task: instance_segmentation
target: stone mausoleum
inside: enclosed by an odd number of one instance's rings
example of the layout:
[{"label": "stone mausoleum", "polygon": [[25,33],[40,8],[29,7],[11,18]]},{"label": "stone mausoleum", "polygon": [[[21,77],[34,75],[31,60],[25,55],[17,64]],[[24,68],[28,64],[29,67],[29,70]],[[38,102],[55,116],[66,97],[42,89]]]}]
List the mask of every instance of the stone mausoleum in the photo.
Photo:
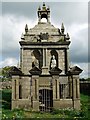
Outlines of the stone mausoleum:
[{"label": "stone mausoleum", "polygon": [[[20,48],[20,68],[14,67],[12,67],[12,72],[11,70],[12,78],[12,109],[17,108],[31,109],[35,111],[50,111],[54,108],[55,109],[69,108],[80,109],[80,98],[79,79],[79,75],[82,71],[79,67],[75,66],[71,67],[68,65],[70,65],[68,57],[69,46],[70,44],[70,40],[69,33],[65,34],[65,29],[63,23],[61,24],[61,28],[56,28],[51,24],[50,19],[50,8],[46,6],[43,2],[43,6],[38,8],[37,14],[38,16],[38,21],[37,26],[36,24],[34,28],[29,29],[27,24],[26,23],[25,29],[25,33],[21,35]],[[48,21],[46,22],[42,22],[43,17],[44,18]]]}]

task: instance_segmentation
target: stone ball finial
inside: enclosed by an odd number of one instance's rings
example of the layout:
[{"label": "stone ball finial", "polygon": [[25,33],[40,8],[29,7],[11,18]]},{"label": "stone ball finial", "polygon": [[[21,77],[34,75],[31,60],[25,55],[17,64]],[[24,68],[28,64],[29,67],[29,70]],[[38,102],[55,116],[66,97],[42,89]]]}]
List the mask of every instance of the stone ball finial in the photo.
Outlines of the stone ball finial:
[{"label": "stone ball finial", "polygon": [[28,25],[26,23],[25,30],[26,34],[28,31]]},{"label": "stone ball finial", "polygon": [[45,2],[43,2],[43,6],[42,9],[45,10],[46,10]]},{"label": "stone ball finial", "polygon": [[45,2],[43,2],[43,6],[45,6]]}]

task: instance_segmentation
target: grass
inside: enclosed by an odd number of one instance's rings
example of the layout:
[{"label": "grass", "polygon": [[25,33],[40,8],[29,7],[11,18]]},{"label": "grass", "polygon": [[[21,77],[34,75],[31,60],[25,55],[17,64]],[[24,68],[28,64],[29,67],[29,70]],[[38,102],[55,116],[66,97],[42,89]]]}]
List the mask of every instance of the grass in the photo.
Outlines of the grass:
[{"label": "grass", "polygon": [[[19,120],[23,118],[30,118],[30,120],[31,120],[31,118],[35,119],[36,120],[36,118],[39,119],[41,118],[41,119],[42,120],[42,118],[45,119],[48,119],[53,120],[63,118],[65,120],[65,118],[69,118],[67,119],[71,120],[69,119],[74,120],[72,119],[79,120],[80,118],[84,118],[82,119],[85,120],[89,118],[90,118],[90,101],[89,103],[90,96],[82,94],[81,94],[80,98],[81,96],[81,109],[82,110],[78,111],[71,109],[65,109],[53,110],[51,113],[47,112],[34,112],[30,110],[30,111],[19,109],[11,110],[11,90],[7,89],[6,90],[2,90],[2,120],[9,119],[11,120],[12,119],[18,118]],[[0,112],[1,114],[1,110]]]},{"label": "grass", "polygon": [[82,103],[81,109],[86,115],[89,119],[90,117],[90,96],[82,94],[81,94],[80,98],[81,96],[81,105]]}]

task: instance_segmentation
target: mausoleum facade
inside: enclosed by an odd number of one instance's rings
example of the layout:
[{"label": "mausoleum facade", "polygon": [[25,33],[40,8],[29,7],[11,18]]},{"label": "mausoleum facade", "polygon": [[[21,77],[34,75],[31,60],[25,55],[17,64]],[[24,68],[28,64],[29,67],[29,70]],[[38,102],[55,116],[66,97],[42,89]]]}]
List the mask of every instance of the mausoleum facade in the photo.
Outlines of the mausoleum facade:
[{"label": "mausoleum facade", "polygon": [[[61,28],[56,28],[51,24],[50,19],[50,8],[46,6],[44,2],[41,8],[39,7],[37,12],[38,16],[38,21],[37,26],[36,24],[34,28],[29,29],[27,24],[26,23],[25,29],[25,33],[21,35],[20,48],[20,68],[14,67],[13,67],[11,72],[12,74],[12,109],[19,108],[33,109],[35,111],[51,111],[52,109],[69,108],[80,109],[80,99],[79,78],[79,74],[83,71],[78,67],[76,66],[70,67],[70,65],[68,56],[70,41],[69,33],[65,34],[65,28],[63,23],[61,24]],[[42,18],[46,18],[47,22],[42,22]]]}]

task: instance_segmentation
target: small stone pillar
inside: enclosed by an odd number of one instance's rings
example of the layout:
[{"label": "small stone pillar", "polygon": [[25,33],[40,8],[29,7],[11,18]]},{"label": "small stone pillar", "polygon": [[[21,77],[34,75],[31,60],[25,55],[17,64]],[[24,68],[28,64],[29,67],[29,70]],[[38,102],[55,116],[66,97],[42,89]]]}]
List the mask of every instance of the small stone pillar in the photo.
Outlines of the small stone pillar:
[{"label": "small stone pillar", "polygon": [[[73,108],[79,110],[80,108],[80,97],[79,84],[75,84],[78,82],[76,82],[79,78],[79,76],[77,75],[73,75],[73,87],[72,85],[73,89]],[[78,95],[78,99],[77,97]]]},{"label": "small stone pillar", "polygon": [[35,111],[39,111],[39,83],[38,85],[39,80],[39,76],[37,75],[33,75],[32,78],[32,89],[33,103],[33,110]]}]

